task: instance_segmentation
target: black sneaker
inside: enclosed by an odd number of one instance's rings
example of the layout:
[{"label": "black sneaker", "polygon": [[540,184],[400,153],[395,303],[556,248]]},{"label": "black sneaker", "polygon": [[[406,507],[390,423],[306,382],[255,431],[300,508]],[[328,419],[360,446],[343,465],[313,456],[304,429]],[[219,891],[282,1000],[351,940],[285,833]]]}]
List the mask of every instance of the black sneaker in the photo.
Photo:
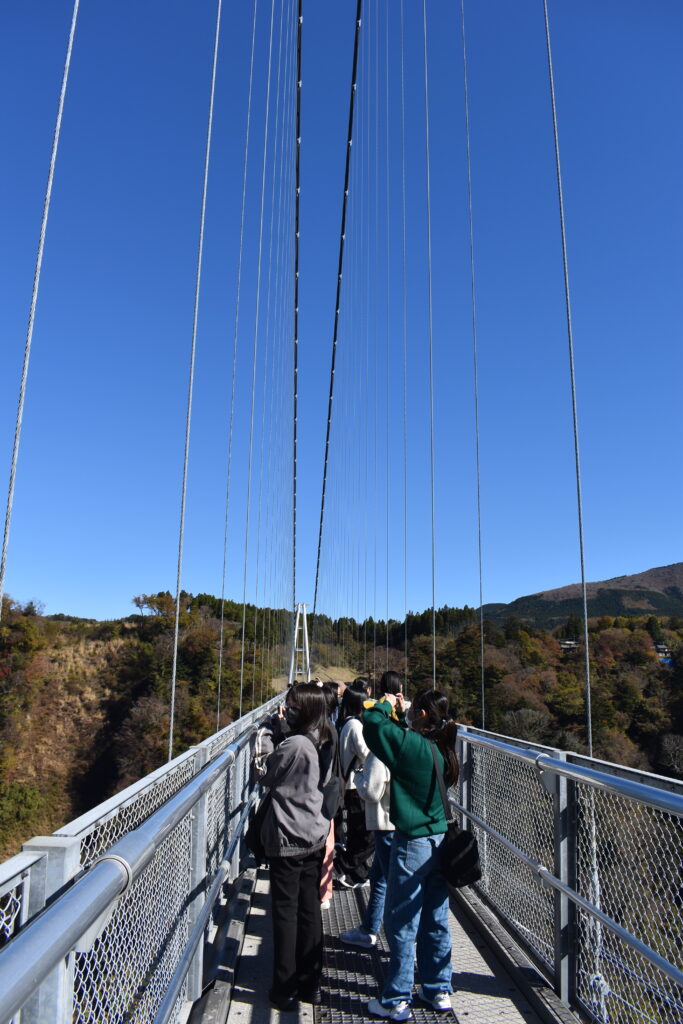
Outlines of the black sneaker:
[{"label": "black sneaker", "polygon": [[272,1006],[281,1012],[295,1012],[298,1007],[298,1002],[296,998],[279,996],[272,992],[272,989],[268,994],[269,1000]]}]

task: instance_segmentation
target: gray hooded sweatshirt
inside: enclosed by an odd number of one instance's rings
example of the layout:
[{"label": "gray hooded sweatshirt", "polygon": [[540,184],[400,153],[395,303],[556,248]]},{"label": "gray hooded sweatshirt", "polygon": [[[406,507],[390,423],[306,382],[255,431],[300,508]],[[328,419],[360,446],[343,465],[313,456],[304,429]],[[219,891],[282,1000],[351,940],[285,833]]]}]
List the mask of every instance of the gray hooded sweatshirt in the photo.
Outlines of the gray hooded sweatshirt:
[{"label": "gray hooded sweatshirt", "polygon": [[272,796],[271,805],[263,824],[262,837],[266,857],[291,857],[313,852],[324,846],[330,823],[323,813],[318,752],[313,742],[306,735],[294,734],[283,740],[269,756],[266,763],[266,773],[260,781],[269,788]]}]

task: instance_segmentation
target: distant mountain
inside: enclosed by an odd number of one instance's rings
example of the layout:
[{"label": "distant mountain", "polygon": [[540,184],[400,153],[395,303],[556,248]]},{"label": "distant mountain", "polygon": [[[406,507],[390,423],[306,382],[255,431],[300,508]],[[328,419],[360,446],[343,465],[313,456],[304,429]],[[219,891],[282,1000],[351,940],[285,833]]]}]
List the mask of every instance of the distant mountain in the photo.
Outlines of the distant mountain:
[{"label": "distant mountain", "polygon": [[[640,616],[650,614],[658,616],[683,616],[683,561],[672,565],[650,569],[644,572],[587,584],[588,614],[590,618],[604,616]],[[510,615],[539,628],[551,629],[564,624],[570,614],[583,615],[580,582],[522,597],[508,604],[491,604],[483,606],[485,617],[502,624]]]}]

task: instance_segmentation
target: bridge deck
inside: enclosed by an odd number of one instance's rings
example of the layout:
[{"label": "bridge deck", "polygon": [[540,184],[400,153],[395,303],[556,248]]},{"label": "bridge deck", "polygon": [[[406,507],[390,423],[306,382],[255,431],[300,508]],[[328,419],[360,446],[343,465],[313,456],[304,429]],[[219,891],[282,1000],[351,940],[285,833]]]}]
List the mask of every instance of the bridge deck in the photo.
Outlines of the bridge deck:
[{"label": "bridge deck", "polygon": [[[331,910],[322,912],[325,941],[325,964],[323,980],[323,1005],[313,1011],[309,1004],[300,1004],[298,1019],[307,1024],[358,1024],[372,1020],[366,1009],[368,999],[377,994],[387,960],[386,940],[382,934],[376,950],[368,951],[344,946],[338,939],[339,933],[360,923],[366,897],[362,890],[341,890],[334,893]],[[413,1013],[414,1024],[447,1024],[456,1021],[460,1024],[540,1024],[540,1019],[484,944],[465,916],[455,907],[451,915],[453,943],[453,1016],[435,1013],[414,1001]],[[294,1014],[281,1014],[270,1007],[267,996],[270,980],[271,956],[271,936],[267,871],[262,870],[258,876],[253,894],[229,1012],[228,1024],[277,1024],[281,1015],[284,1023],[294,1018]],[[202,1018],[205,1024],[225,1019],[217,1015]]]}]

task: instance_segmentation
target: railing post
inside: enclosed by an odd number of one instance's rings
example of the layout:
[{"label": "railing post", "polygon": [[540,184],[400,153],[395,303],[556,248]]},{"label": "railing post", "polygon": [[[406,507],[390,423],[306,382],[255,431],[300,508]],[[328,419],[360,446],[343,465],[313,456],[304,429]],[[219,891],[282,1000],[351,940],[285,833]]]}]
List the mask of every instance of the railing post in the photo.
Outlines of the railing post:
[{"label": "railing post", "polygon": [[[460,765],[460,802],[466,810],[471,811],[472,755],[472,748],[468,741],[467,728],[459,725],[457,737],[457,749]],[[469,818],[465,817],[462,823],[462,829],[471,829],[471,824]]]},{"label": "railing post", "polygon": [[[47,903],[53,895],[59,893],[80,870],[80,837],[48,836],[39,836],[22,845],[23,852],[45,855],[32,871],[31,889],[36,888],[35,898],[39,890],[41,901]],[[44,1024],[48,1021],[55,1024],[73,1024],[73,991],[74,975],[73,952],[68,957],[55,968],[25,1005],[21,1016],[22,1024]]]},{"label": "railing post", "polygon": [[[192,845],[192,854],[188,892],[193,895],[188,908],[188,928],[190,932],[201,912],[206,898],[207,888],[207,826],[209,792],[207,791],[197,801],[192,811],[191,839]],[[200,942],[187,974],[187,989],[186,1000],[193,1002],[201,997],[203,985],[204,942]],[[204,768],[208,758],[208,751],[198,747],[195,755],[197,759],[195,770],[196,775]]]},{"label": "railing post", "polygon": [[[575,783],[563,777],[556,777],[553,797],[554,817],[554,875],[572,888],[576,888],[576,818]],[[575,989],[576,965],[576,953],[574,937],[574,905],[565,894],[554,890],[554,975],[555,989],[562,1002],[569,1006]],[[566,760],[565,752],[556,751],[554,756],[561,760]]]},{"label": "railing post", "polygon": [[[233,769],[233,785],[231,789],[231,816],[232,824],[231,833],[239,820],[243,809],[249,797],[251,765],[252,742],[243,747],[238,754]],[[242,872],[245,853],[244,837],[238,844],[237,842],[231,868],[231,880]]]}]

